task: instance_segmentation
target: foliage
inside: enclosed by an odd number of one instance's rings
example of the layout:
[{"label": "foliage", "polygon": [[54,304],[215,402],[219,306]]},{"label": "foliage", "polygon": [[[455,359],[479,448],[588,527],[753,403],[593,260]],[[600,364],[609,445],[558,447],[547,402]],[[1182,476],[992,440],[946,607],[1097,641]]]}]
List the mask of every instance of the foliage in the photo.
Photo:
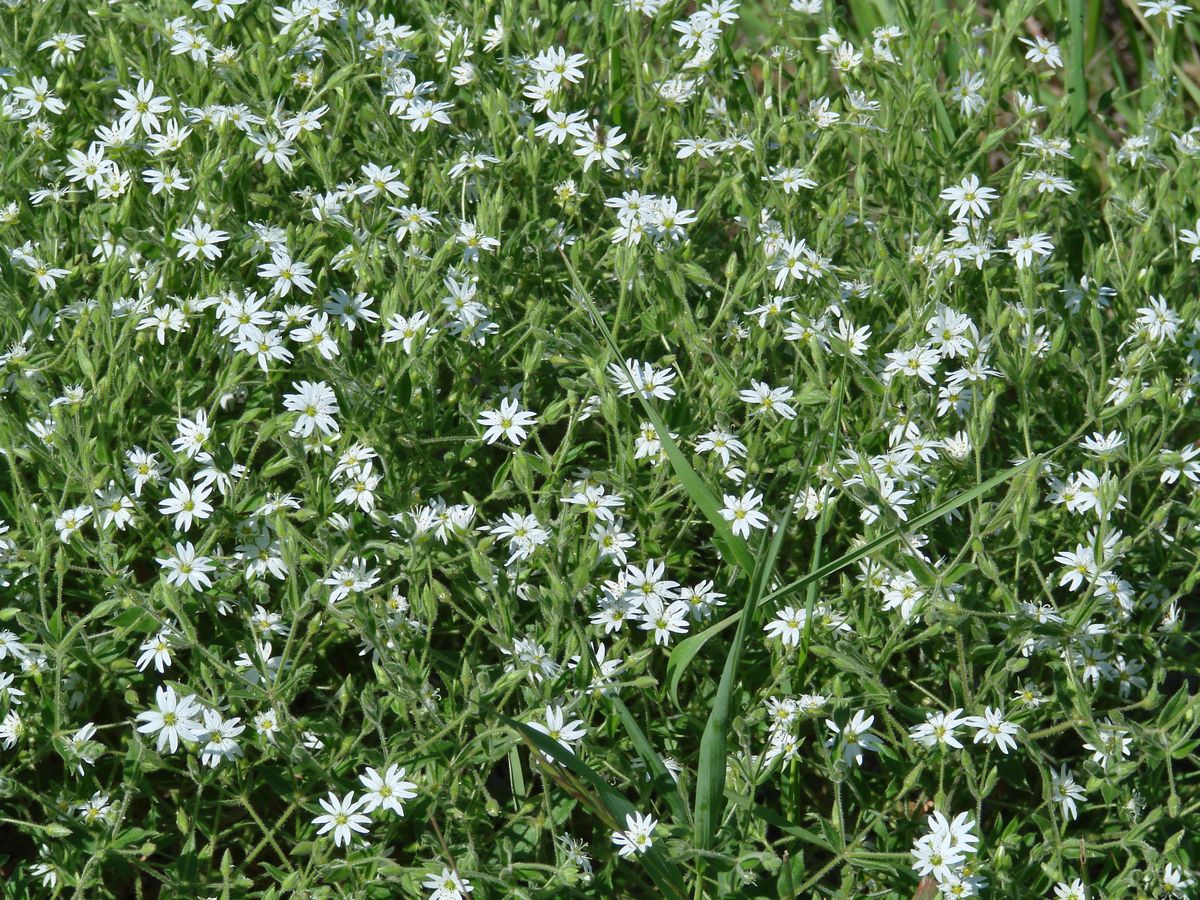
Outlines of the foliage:
[{"label": "foliage", "polygon": [[334,0],[69,3],[10,0],[0,22],[0,538],[0,867],[3,896],[702,897],[1187,896],[1198,859],[1197,645],[1184,623],[1197,592],[1200,343],[1194,269],[1200,257],[1193,21],[1181,5],[1011,2],[957,10],[935,0],[764,3],[550,2],[359,4]]}]

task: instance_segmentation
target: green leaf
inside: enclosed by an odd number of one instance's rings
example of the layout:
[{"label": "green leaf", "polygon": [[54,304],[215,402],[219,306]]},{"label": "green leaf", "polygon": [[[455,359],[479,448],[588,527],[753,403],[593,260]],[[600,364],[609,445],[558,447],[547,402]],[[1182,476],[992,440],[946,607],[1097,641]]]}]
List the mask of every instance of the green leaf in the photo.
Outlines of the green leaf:
[{"label": "green leaf", "polygon": [[[1043,454],[1030,458],[955,496],[907,522],[905,531],[894,530],[862,545],[762,598],[761,604],[775,602],[815,582],[819,582],[830,575],[902,539],[905,534],[914,531],[986,493],[1029,468],[1038,466],[1052,454]],[[743,611],[739,610],[692,638],[697,642],[688,647],[688,661],[697,654],[705,641],[742,617]]]},{"label": "green leaf", "polygon": [[684,672],[709,639],[737,622],[741,615],[733,615],[722,620],[702,631],[683,640],[672,649],[667,661],[668,693],[673,703],[678,707],[678,686]]},{"label": "green leaf", "polygon": [[76,355],[80,370],[89,383],[95,386],[95,370],[92,361],[88,355],[84,340],[80,340],[76,345]]},{"label": "green leaf", "polygon": [[[713,528],[715,541],[725,557],[729,558],[748,576],[752,575],[755,567],[753,558],[746,543],[732,533],[728,523],[720,514],[721,506],[715,494],[693,468],[671,437],[664,421],[647,399],[639,392],[634,393],[657,432],[660,441],[677,476],[691,500],[697,506]],[[574,267],[564,254],[564,259],[571,274],[580,299],[621,365],[625,367],[625,360],[610,331],[579,279]],[[633,376],[626,366],[626,373],[632,382]]]},{"label": "green leaf", "polygon": [[765,553],[761,555],[752,579],[745,607],[723,668],[717,692],[701,739],[693,817],[693,834],[695,845],[700,850],[712,849],[723,810],[727,763],[727,733],[734,706],[733,694],[747,634],[755,622],[755,614],[772,573],[787,530],[794,504],[785,504],[784,520],[778,524]]},{"label": "green leaf", "polygon": [[655,784],[670,784],[672,789],[666,794],[666,799],[677,822],[685,825],[689,819],[686,807],[672,777],[661,758],[626,706],[618,697],[614,696],[611,701],[632,741],[636,750],[652,775]]},{"label": "green leaf", "polygon": [[1066,61],[1067,90],[1071,125],[1071,130],[1076,132],[1085,127],[1089,113],[1088,102],[1088,84],[1085,72],[1086,65],[1084,8],[1086,0],[1067,0],[1068,34]]},{"label": "green leaf", "polygon": [[[491,710],[497,719],[516,731],[534,749],[542,752],[589,784],[599,797],[591,797],[579,786],[580,798],[606,817],[611,828],[624,828],[626,816],[637,811],[631,803],[613,789],[603,777],[556,741],[542,733],[497,711]],[[687,891],[678,868],[663,856],[660,844],[656,844],[640,855],[640,860],[663,895],[687,900]],[[542,759],[536,753],[533,758]]]},{"label": "green leaf", "polygon": [[764,602],[775,601],[813,582],[822,580],[829,575],[903,538],[905,534],[913,532],[967,503],[989,492],[1001,484],[1032,467],[1039,468],[1046,455],[1037,455],[1003,471],[981,483],[939,504],[930,510],[909,520],[904,531],[898,529],[876,538],[823,566],[814,572],[778,589],[764,598]]},{"label": "green leaf", "polygon": [[524,797],[528,795],[528,790],[523,775],[519,757],[515,744],[510,751],[508,757],[508,761],[510,776],[514,797]]}]

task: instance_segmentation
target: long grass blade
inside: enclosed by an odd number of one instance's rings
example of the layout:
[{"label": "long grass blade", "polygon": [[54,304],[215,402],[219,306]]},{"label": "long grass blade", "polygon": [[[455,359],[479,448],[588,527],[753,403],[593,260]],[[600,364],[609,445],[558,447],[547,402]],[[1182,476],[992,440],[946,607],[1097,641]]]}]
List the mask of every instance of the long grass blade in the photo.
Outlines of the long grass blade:
[{"label": "long grass blade", "polygon": [[681,678],[691,662],[709,640],[736,623],[741,618],[739,613],[722,620],[702,631],[683,640],[672,649],[667,661],[668,693],[673,703],[678,706],[678,688]]},{"label": "long grass blade", "polygon": [[1067,0],[1068,26],[1069,27],[1066,65],[1068,100],[1072,132],[1077,133],[1085,129],[1089,111],[1088,85],[1086,78],[1085,9],[1087,0]]},{"label": "long grass blade", "polygon": [[[593,797],[577,787],[581,799],[603,816],[611,827],[624,829],[627,815],[637,811],[632,804],[612,788],[601,775],[556,741],[541,732],[493,710],[497,719],[516,731],[533,750],[541,751],[584,781],[599,796]],[[668,860],[656,843],[638,857],[664,896],[686,899],[687,891],[682,876],[675,864]],[[533,758],[540,758],[534,753]]]},{"label": "long grass blade", "polygon": [[[721,505],[714,493],[690,464],[678,446],[671,437],[664,421],[649,401],[639,391],[634,393],[657,432],[659,439],[676,475],[690,498],[713,528],[715,541],[725,557],[731,560],[749,577],[754,573],[754,560],[745,542],[733,534],[727,522],[720,514]],[[629,370],[610,330],[581,283],[573,266],[564,254],[564,259],[572,276],[578,295],[612,352],[626,371],[632,383],[633,375]]]},{"label": "long grass blade", "polygon": [[714,843],[724,805],[724,789],[727,771],[727,736],[734,703],[734,689],[737,682],[746,636],[754,624],[756,611],[769,582],[790,521],[793,505],[788,501],[782,521],[777,526],[765,553],[760,556],[751,584],[743,614],[726,658],[718,688],[701,740],[693,818],[693,835],[695,846],[703,850],[711,849]]},{"label": "long grass blade", "polygon": [[654,784],[670,785],[670,790],[666,792],[666,800],[677,822],[687,824],[690,820],[686,804],[664,762],[629,710],[621,700],[615,696],[610,699],[625,729],[630,736],[635,749],[651,774]]},{"label": "long grass blade", "polygon": [[[1029,468],[1039,466],[1046,456],[1040,455],[1032,457],[949,499],[909,521],[906,530],[893,530],[856,548],[762,598],[761,604],[765,606],[821,580],[886,547],[901,540],[907,532],[916,530],[971,501],[985,494]],[[743,611],[739,610],[700,633],[682,642],[675,650],[681,654],[674,668],[668,660],[668,669],[676,686],[684,668],[693,659],[708,640],[742,618]],[[679,652],[687,644],[687,651]]]}]

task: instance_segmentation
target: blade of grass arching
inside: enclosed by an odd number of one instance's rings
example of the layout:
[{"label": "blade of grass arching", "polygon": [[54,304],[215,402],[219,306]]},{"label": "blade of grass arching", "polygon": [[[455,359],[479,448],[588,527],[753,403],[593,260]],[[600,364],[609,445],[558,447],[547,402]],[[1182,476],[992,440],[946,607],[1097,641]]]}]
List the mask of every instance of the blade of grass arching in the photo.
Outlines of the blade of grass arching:
[{"label": "blade of grass arching", "polygon": [[1107,32],[1103,22],[1103,0],[1088,0],[1085,15],[1085,55],[1089,62],[1094,58],[1098,48],[1100,35]]},{"label": "blade of grass arching", "polygon": [[869,542],[832,561],[806,576],[779,589],[762,599],[764,603],[772,602],[827,576],[903,538],[905,533],[915,531],[969,502],[983,495],[1031,467],[1039,466],[1046,456],[1040,455],[1030,458],[939,504],[928,511],[911,519],[903,530],[896,529]]},{"label": "blade of grass arching", "polygon": [[[813,627],[815,601],[819,583],[815,580],[809,584],[807,593],[805,626],[797,659],[796,670],[802,671],[807,658]],[[828,458],[831,464],[837,455],[837,442],[841,429],[842,406],[845,393],[844,387],[847,365],[844,357],[838,384],[837,402],[835,407],[833,427],[829,429],[830,439]],[[834,510],[831,504],[821,511],[816,523],[815,536],[809,570],[811,574],[820,568],[824,537]],[[811,459],[807,465],[811,468]]]},{"label": "blade of grass arching", "polygon": [[668,693],[673,703],[678,707],[678,687],[683,674],[691,662],[709,640],[717,634],[734,624],[740,619],[740,613],[721,620],[703,631],[689,637],[677,644],[670,654],[667,661]]},{"label": "blade of grass arching", "polygon": [[1076,134],[1085,128],[1088,116],[1088,87],[1085,70],[1087,61],[1085,47],[1085,0],[1067,0],[1068,25],[1069,29],[1067,51],[1067,88],[1071,131]]},{"label": "blade of grass arching", "polygon": [[660,756],[623,702],[614,695],[610,700],[617,711],[623,725],[630,736],[636,750],[651,774],[655,784],[668,784],[672,789],[666,793],[666,800],[677,822],[685,825],[691,821],[686,805],[674,779]]},{"label": "blade of grass arching", "polygon": [[[737,616],[729,617],[684,640],[671,651],[667,661],[668,693],[673,703],[679,708],[678,687],[684,672],[709,639],[729,626],[740,618],[740,612]],[[822,421],[821,427],[830,433],[829,455],[831,459],[835,454],[836,440],[841,428],[841,417],[844,389],[839,388],[831,422]],[[822,540],[832,511],[828,508],[818,519],[810,571],[820,565]],[[811,445],[804,464],[804,471],[811,472],[819,444],[814,441]],[[809,591],[806,636],[811,633],[812,610],[815,600],[815,586]],[[801,669],[807,654],[807,640],[803,646],[797,669]],[[842,385],[846,376],[846,366],[844,360],[838,384]],[[789,517],[794,510],[795,499],[793,497],[787,513]]]},{"label": "blade of grass arching", "polygon": [[[595,791],[598,797],[589,796],[580,786],[576,786],[579,798],[607,818],[609,827],[624,830],[626,816],[637,811],[631,803],[613,789],[602,776],[549,736],[511,718],[492,710],[497,719],[516,731],[533,751],[541,751],[584,781]],[[640,855],[639,859],[663,895],[686,900],[687,891],[678,868],[663,855],[657,843]],[[542,759],[536,752],[531,752],[531,758]]]},{"label": "blade of grass arching", "polygon": [[[634,393],[654,427],[675,473],[690,498],[700,510],[713,528],[715,541],[726,558],[731,560],[749,577],[755,570],[754,560],[746,543],[732,533],[728,523],[720,514],[721,506],[714,493],[690,464],[670,435],[664,421],[639,390]],[[574,267],[563,252],[562,256],[572,277],[579,299],[588,310],[593,321],[601,332],[610,349],[625,370],[631,384],[635,384],[633,373],[628,368],[611,332],[580,281]]]},{"label": "blade of grass arching", "polygon": [[955,142],[955,132],[944,103],[941,96],[935,94],[931,100],[934,110],[936,120],[939,130],[945,145],[940,148],[943,153]]},{"label": "blade of grass arching", "polygon": [[[1154,57],[1154,46],[1157,40],[1154,28],[1147,20],[1143,12],[1133,0],[1125,0],[1125,4],[1119,7],[1125,17],[1129,31],[1130,44],[1139,60],[1141,79],[1142,84],[1146,84],[1148,70]],[[1169,46],[1166,53],[1171,57],[1171,66],[1174,73],[1194,102],[1200,103],[1200,87],[1173,55]],[[1137,38],[1139,34],[1144,35],[1151,48],[1147,51]],[[1130,17],[1136,20],[1136,26],[1129,22]]]},{"label": "blade of grass arching", "polygon": [[1181,84],[1182,84],[1194,103],[1200,104],[1200,86],[1187,73],[1183,67],[1177,61],[1173,66],[1174,71]]},{"label": "blade of grass arching", "polygon": [[1148,84],[1149,68],[1148,61],[1152,54],[1152,49],[1148,49],[1146,44],[1152,43],[1150,36],[1139,27],[1139,21],[1129,7],[1122,3],[1117,3],[1116,7],[1122,21],[1128,41],[1127,48],[1133,55],[1138,69],[1138,84],[1143,85]]},{"label": "blade of grass arching", "polygon": [[[786,533],[794,505],[789,498],[782,520],[778,524],[765,553],[760,555],[751,583],[742,617],[726,658],[716,695],[701,739],[693,817],[693,836],[695,847],[700,850],[712,849],[721,817],[727,769],[727,746],[728,729],[734,703],[733,698],[747,633],[754,626],[756,609],[767,587]],[[701,884],[703,875],[702,864],[698,864],[697,879]]]},{"label": "blade of grass arching", "polygon": [[[798,649],[796,669],[802,671],[807,658],[813,627],[814,611],[819,583],[818,579],[813,579],[808,585],[805,608],[806,612],[805,625],[800,645]],[[820,569],[823,539],[832,513],[832,507],[827,507],[818,518],[809,575],[811,575]]]},{"label": "blade of grass arching", "polygon": [[792,867],[791,858],[787,851],[783,851],[782,872],[780,880],[780,886],[781,894],[785,897],[794,897],[796,893],[791,871]]},{"label": "blade of grass arching", "polygon": [[[818,582],[865,557],[902,539],[906,531],[893,530],[866,543],[762,598],[761,603],[765,605],[778,600],[813,583]],[[1046,459],[1046,454],[1032,457],[1017,465],[1003,471],[995,476],[915,517],[907,523],[907,531],[914,531],[988,492],[1028,468]],[[739,610],[694,637],[707,639],[742,618],[743,611]],[[699,642],[688,649],[692,658],[697,654],[704,641]]]}]

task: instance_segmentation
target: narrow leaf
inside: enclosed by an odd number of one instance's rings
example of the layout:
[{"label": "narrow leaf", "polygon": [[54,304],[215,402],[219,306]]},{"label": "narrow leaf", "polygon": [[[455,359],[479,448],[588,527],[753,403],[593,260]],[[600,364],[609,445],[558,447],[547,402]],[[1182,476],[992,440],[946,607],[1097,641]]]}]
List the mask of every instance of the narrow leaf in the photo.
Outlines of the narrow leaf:
[{"label": "narrow leaf", "polygon": [[740,617],[740,613],[722,620],[702,631],[683,640],[672,649],[667,661],[668,693],[673,703],[678,707],[678,687],[683,674],[691,662],[709,640],[735,623]]},{"label": "narrow leaf", "polygon": [[[541,751],[585,781],[597,792],[599,798],[585,797],[598,812],[607,812],[610,826],[624,829],[626,817],[637,810],[602,777],[573,753],[545,734],[493,710],[493,714],[506,725],[512,728],[535,750]],[[687,897],[687,889],[676,866],[664,857],[659,845],[654,845],[640,855],[639,859],[658,888],[666,896],[683,899]]]},{"label": "narrow leaf", "polygon": [[[862,545],[764,597],[761,601],[763,605],[777,601],[854,563],[902,539],[906,531],[894,530]],[[915,517],[907,523],[907,531],[916,530],[944,515],[981,496],[1030,467],[1039,465],[1047,457],[1040,454],[1001,472],[995,476]],[[688,644],[686,661],[681,658],[683,666],[697,655],[706,641],[725,628],[741,619],[743,611],[739,610],[704,631],[682,642],[677,650]]]},{"label": "narrow leaf", "polygon": [[653,777],[654,783],[671,785],[671,789],[666,794],[666,799],[677,822],[685,825],[689,820],[687,809],[671,775],[662,759],[627,707],[619,698],[614,696],[611,700],[640,757]]},{"label": "narrow leaf", "polygon": [[1068,43],[1066,57],[1067,73],[1067,89],[1072,132],[1078,132],[1085,127],[1089,113],[1088,86],[1085,71],[1087,61],[1085,47],[1085,0],[1067,0],[1068,28]]},{"label": "narrow leaf", "polygon": [[765,554],[761,555],[753,577],[743,615],[726,658],[718,688],[701,740],[693,818],[693,831],[695,846],[702,850],[712,849],[724,804],[724,790],[727,771],[727,733],[733,710],[733,694],[747,633],[754,626],[756,610],[769,582],[790,521],[794,504],[787,502],[783,519],[777,526]]},{"label": "narrow leaf", "polygon": [[[721,506],[715,494],[694,469],[671,437],[663,419],[639,390],[634,393],[657,432],[660,441],[676,474],[689,497],[700,510],[713,528],[715,541],[725,556],[733,561],[748,577],[754,572],[754,561],[746,543],[732,533],[728,523],[720,514]],[[633,374],[628,368],[611,332],[580,281],[573,266],[564,253],[563,257],[572,276],[579,297],[630,380],[635,385]]]}]

